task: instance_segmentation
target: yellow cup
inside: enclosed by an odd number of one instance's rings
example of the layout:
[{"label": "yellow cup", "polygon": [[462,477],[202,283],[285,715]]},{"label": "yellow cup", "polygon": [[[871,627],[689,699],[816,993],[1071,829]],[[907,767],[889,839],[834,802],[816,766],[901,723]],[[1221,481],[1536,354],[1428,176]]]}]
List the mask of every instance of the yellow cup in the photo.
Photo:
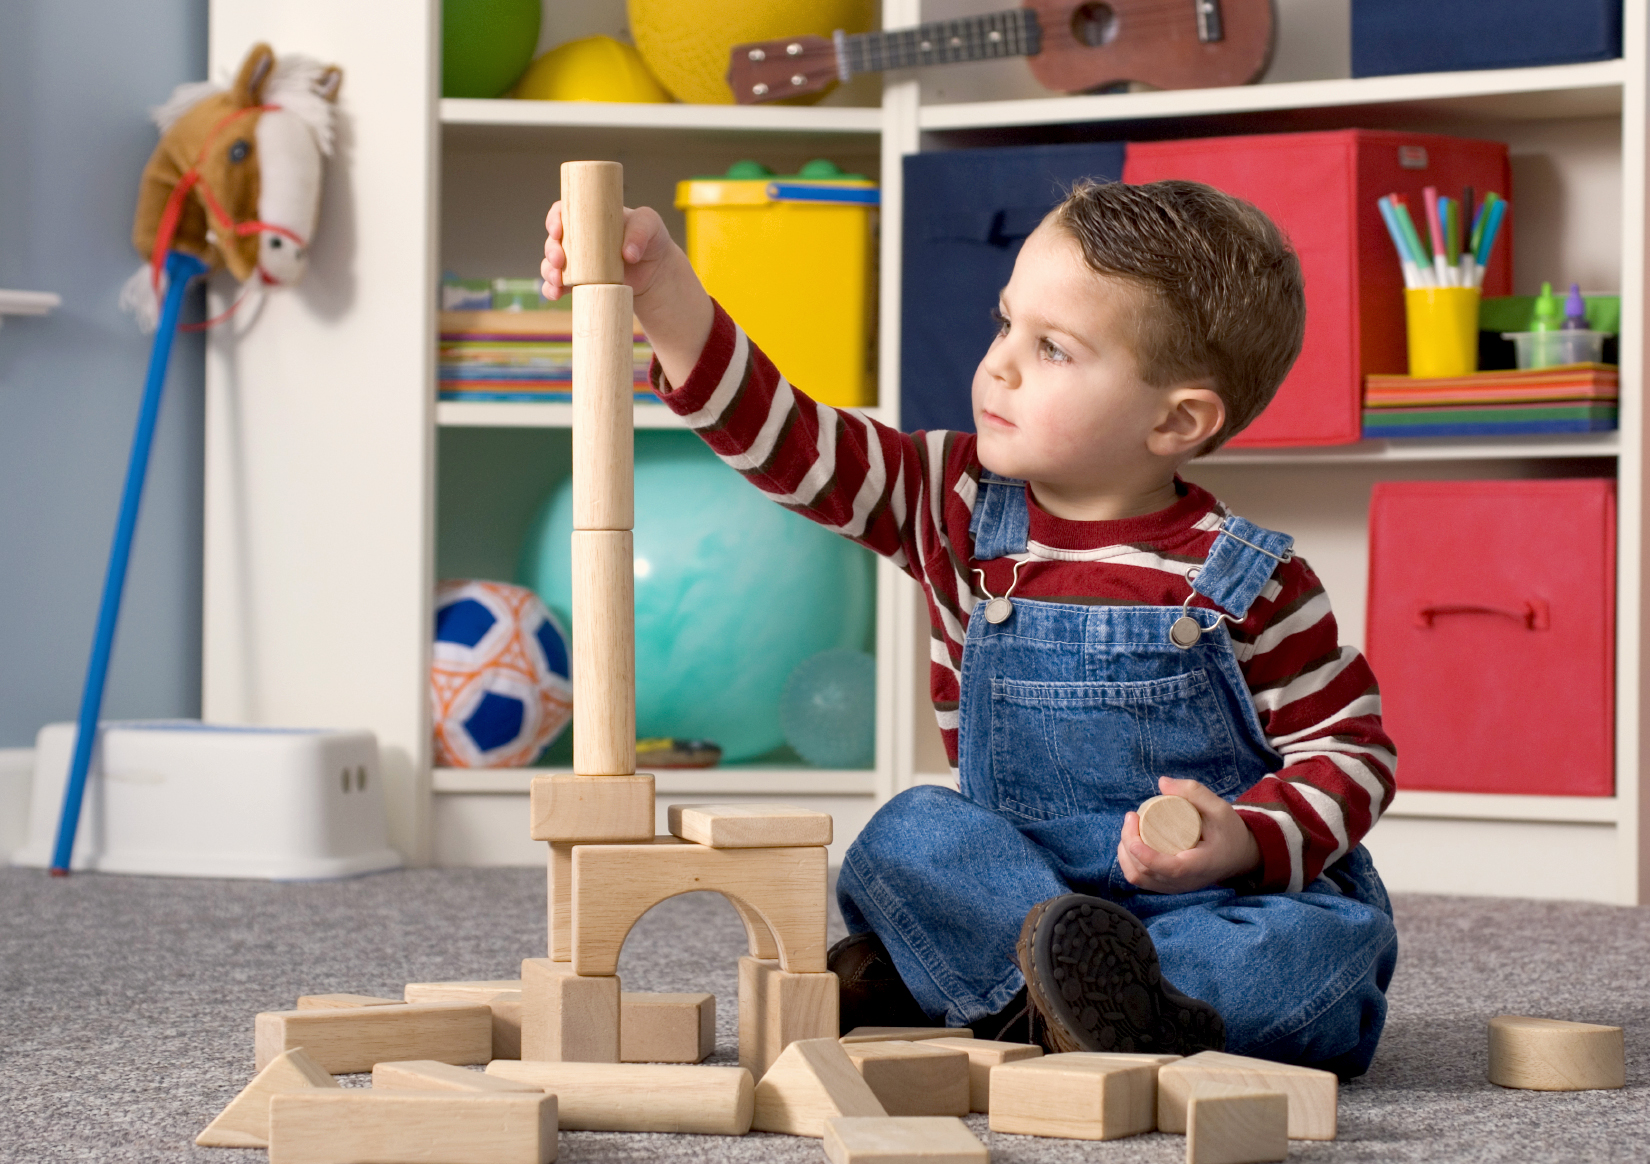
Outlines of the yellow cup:
[{"label": "yellow cup", "polygon": [[1477,371],[1480,290],[1466,287],[1422,287],[1405,289],[1409,376],[1416,378],[1436,378],[1466,375]]}]

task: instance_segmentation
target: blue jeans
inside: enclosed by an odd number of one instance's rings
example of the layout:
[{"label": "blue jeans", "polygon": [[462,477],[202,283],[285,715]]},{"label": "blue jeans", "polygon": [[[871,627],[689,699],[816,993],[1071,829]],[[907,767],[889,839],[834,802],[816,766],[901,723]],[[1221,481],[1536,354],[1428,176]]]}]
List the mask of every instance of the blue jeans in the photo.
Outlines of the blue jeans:
[{"label": "blue jeans", "polygon": [[[1124,879],[1115,857],[1125,813],[1156,792],[1160,775],[1197,779],[1231,801],[1283,762],[1266,739],[1219,612],[1241,620],[1289,548],[1290,539],[1230,517],[1191,587],[1220,610],[1070,604],[1014,598],[1007,617],[991,623],[976,606],[965,639],[958,718],[961,793],[934,787],[911,788],[884,804],[846,853],[837,893],[849,930],[878,934],[918,1004],[933,1018],[962,1026],[1002,1010],[1025,983],[1013,953],[1025,914],[1038,903],[1073,891],[1103,897],[1125,907],[1146,925],[1169,983],[1221,1012],[1231,1052],[1300,1063],[1331,1063],[1345,1076],[1366,1070],[1380,1037],[1397,949],[1390,902],[1366,850],[1356,846],[1300,892],[1245,895],[1220,885],[1174,896],[1138,891]],[[977,561],[1025,553],[1027,525],[1024,485],[983,473],[972,526]],[[1170,638],[1169,628],[1182,617],[1196,617],[1202,634],[1189,647]]]}]

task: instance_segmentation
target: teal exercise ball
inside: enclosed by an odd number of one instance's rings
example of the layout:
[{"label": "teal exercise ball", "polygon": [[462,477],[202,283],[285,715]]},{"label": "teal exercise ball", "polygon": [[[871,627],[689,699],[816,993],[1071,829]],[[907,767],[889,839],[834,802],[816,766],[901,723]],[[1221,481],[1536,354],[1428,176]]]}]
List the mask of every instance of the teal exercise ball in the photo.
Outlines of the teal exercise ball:
[{"label": "teal exercise ball", "polygon": [[874,655],[859,650],[832,649],[810,657],[797,666],[788,678],[781,702],[781,724],[787,743],[809,763],[826,768],[868,768],[874,765],[876,665]]},{"label": "teal exercise ball", "polygon": [[541,0],[443,0],[442,73],[442,93],[443,97],[499,98],[516,83],[532,60],[538,42],[542,12]]},{"label": "teal exercise ball", "polygon": [[[777,505],[720,460],[692,433],[646,430],[636,433],[634,547],[636,626],[637,732],[640,737],[692,737],[720,744],[725,762],[754,759],[785,743],[779,705],[788,680],[802,660],[834,648],[864,649],[869,643],[874,609],[873,559],[866,550]],[[525,541],[518,581],[536,591],[560,618],[571,621],[571,481],[557,486],[541,508]]]}]

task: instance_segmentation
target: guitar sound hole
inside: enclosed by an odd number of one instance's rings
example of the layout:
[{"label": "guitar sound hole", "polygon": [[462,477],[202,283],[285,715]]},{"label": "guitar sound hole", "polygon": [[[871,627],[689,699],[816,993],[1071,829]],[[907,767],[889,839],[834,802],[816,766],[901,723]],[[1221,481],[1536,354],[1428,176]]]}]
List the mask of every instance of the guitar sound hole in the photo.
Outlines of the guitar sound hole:
[{"label": "guitar sound hole", "polygon": [[1110,5],[1103,3],[1084,3],[1074,9],[1071,19],[1071,27],[1075,40],[1087,47],[1101,47],[1111,43],[1116,38],[1118,31],[1118,18]]}]

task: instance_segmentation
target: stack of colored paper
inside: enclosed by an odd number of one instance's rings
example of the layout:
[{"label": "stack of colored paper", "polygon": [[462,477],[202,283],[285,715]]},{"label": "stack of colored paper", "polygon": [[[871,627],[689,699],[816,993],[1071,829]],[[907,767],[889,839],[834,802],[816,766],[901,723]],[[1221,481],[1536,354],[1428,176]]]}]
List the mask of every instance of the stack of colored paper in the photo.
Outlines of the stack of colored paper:
[{"label": "stack of colored paper", "polygon": [[[440,314],[439,398],[443,400],[530,401],[571,401],[572,316],[570,310],[490,311],[445,311]],[[657,402],[647,378],[653,352],[638,322],[634,327],[634,390],[638,401]]]},{"label": "stack of colored paper", "polygon": [[1614,366],[1594,363],[1539,369],[1482,372],[1460,377],[1417,379],[1401,375],[1373,374],[1366,377],[1363,425],[1364,438],[1506,435],[1601,432],[1617,429],[1618,373]]}]

